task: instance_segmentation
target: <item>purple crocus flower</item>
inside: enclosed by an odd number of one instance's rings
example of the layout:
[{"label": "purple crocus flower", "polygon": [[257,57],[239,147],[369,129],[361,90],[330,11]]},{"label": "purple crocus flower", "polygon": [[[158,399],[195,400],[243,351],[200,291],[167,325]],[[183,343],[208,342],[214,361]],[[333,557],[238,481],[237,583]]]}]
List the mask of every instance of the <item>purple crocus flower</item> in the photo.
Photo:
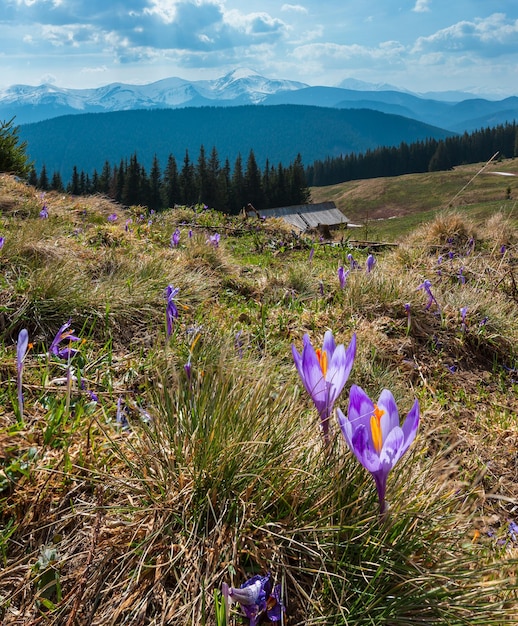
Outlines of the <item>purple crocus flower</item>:
[{"label": "purple crocus flower", "polygon": [[347,278],[350,272],[350,270],[344,270],[344,266],[340,266],[338,269],[338,277],[341,290],[345,288]]},{"label": "purple crocus flower", "polygon": [[0,237],[0,249],[2,249],[4,245],[5,240],[4,237]]},{"label": "purple crocus flower", "polygon": [[189,229],[188,233],[188,237],[190,240],[193,236],[193,232],[192,229]]},{"label": "purple crocus flower", "polygon": [[439,310],[439,306],[431,290],[432,284],[430,280],[426,279],[422,284],[417,287],[417,290],[422,289],[427,293],[429,299],[425,307],[428,310],[434,302]]},{"label": "purple crocus flower", "polygon": [[125,223],[125,231],[127,232],[129,231],[129,227],[132,222],[132,218],[128,218]]},{"label": "purple crocus flower", "polygon": [[[78,351],[77,349],[70,347],[72,342],[82,341],[79,337],[73,335],[74,330],[70,328],[71,324],[71,320],[67,320],[69,321],[62,325],[56,334],[49,348],[49,353],[66,360],[75,355]],[[63,347],[60,347],[60,342],[67,340],[67,345]]]},{"label": "purple crocus flower", "polygon": [[309,254],[309,261],[311,264],[314,254],[315,250],[314,247],[312,247]]},{"label": "purple crocus flower", "polygon": [[39,213],[39,217],[43,219],[45,219],[49,217],[48,210],[46,205],[45,203]]},{"label": "purple crocus flower", "polygon": [[225,600],[226,607],[231,602],[236,602],[240,604],[242,610],[249,621],[250,626],[256,626],[263,617],[267,617],[269,621],[274,622],[281,621],[282,613],[286,611],[281,599],[280,585],[276,585],[273,589],[270,580],[270,573],[265,576],[256,575],[249,579],[238,588],[230,587],[224,582],[222,586],[222,594]]},{"label": "purple crocus flower", "polygon": [[111,213],[107,218],[108,222],[112,222],[111,223],[115,222],[118,218],[117,214],[115,213]]},{"label": "purple crocus flower", "polygon": [[211,235],[208,237],[207,242],[208,243],[215,247],[219,247],[220,235],[219,233],[215,233]]},{"label": "purple crocus flower", "polygon": [[26,329],[22,329],[18,335],[17,348],[17,380],[18,402],[20,416],[20,420],[23,420],[23,406],[24,402],[23,398],[22,383],[23,363],[28,347],[28,332]]},{"label": "purple crocus flower", "polygon": [[466,279],[463,272],[463,267],[461,267],[459,268],[458,277],[459,281],[461,284],[465,284],[466,280]]},{"label": "purple crocus flower", "polygon": [[376,262],[376,261],[375,257],[371,254],[369,254],[366,261],[366,269],[367,273],[370,273],[372,270]]},{"label": "purple crocus flower", "polygon": [[386,389],[382,391],[377,404],[373,403],[366,393],[356,385],[352,385],[349,398],[348,418],[337,408],[337,417],[344,437],[350,449],[359,461],[373,476],[377,490],[381,513],[385,513],[386,507],[385,499],[387,478],[390,471],[407,450],[415,438],[419,422],[419,405],[416,399],[402,426],[400,426],[398,410],[392,393]]},{"label": "purple crocus flower", "polygon": [[292,343],[292,354],[297,370],[305,388],[315,405],[320,416],[323,434],[326,445],[330,443],[329,434],[329,420],[334,404],[341,392],[348,378],[353,365],[356,352],[356,337],[354,333],[346,351],[343,343],[337,346],[331,331],[325,333],[322,349],[315,350],[312,345],[308,334],[304,334],[302,351],[300,354]]},{"label": "purple crocus flower", "polygon": [[172,335],[173,320],[179,316],[177,307],[174,301],[174,299],[179,292],[179,288],[175,288],[171,285],[168,285],[164,293],[167,302],[166,305],[167,338]]},{"label": "purple crocus flower", "polygon": [[171,247],[174,248],[178,247],[180,240],[180,230],[177,228],[173,233],[171,236]]},{"label": "purple crocus flower", "polygon": [[358,262],[354,259],[351,253],[347,253],[347,258],[350,264],[350,270],[357,269],[359,266]]},{"label": "purple crocus flower", "polygon": [[506,249],[507,249],[505,244],[502,244],[500,248],[500,251],[501,255],[504,255],[506,251]]}]

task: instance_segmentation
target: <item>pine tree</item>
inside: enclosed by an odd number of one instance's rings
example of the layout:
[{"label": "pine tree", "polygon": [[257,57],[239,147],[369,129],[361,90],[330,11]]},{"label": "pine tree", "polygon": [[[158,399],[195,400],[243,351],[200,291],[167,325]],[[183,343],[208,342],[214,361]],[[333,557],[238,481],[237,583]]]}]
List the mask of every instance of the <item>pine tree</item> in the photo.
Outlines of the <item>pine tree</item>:
[{"label": "pine tree", "polygon": [[304,204],[310,201],[310,192],[307,186],[305,176],[304,167],[303,167],[301,154],[299,153],[294,162],[289,169],[289,180],[290,200],[291,204]]},{"label": "pine tree", "polygon": [[73,195],[80,195],[80,180],[78,171],[76,166],[73,166],[73,171],[71,180],[67,187],[67,191]]},{"label": "pine tree", "polygon": [[250,150],[249,156],[247,161],[247,165],[244,177],[244,188],[247,204],[250,203],[257,209],[264,208],[264,194],[262,186],[262,179],[260,171],[257,165],[253,150]]},{"label": "pine tree", "polygon": [[110,185],[112,177],[112,169],[109,162],[106,160],[105,162],[99,178],[99,191],[104,194],[109,195],[110,193]]},{"label": "pine tree", "polygon": [[149,178],[149,196],[147,204],[150,209],[157,210],[161,209],[163,207],[161,193],[161,173],[158,159],[156,153],[154,156]]},{"label": "pine tree", "polygon": [[15,118],[10,119],[12,120],[0,122],[0,172],[9,172],[25,178],[31,173],[32,164],[28,159],[26,152],[27,142],[20,142],[18,136],[19,128],[13,125]]},{"label": "pine tree", "polygon": [[240,154],[237,155],[235,162],[231,182],[231,199],[229,208],[230,212],[235,214],[239,213],[246,204],[244,186],[244,179],[242,167],[242,158]]},{"label": "pine tree", "polygon": [[208,183],[207,179],[208,175],[207,170],[207,165],[204,146],[201,145],[197,164],[195,172],[197,202],[200,203],[209,204],[208,191]]},{"label": "pine tree", "polygon": [[140,200],[141,169],[137,159],[137,155],[135,152],[130,158],[129,165],[128,165],[124,174],[124,180],[122,190],[121,202],[127,206],[138,205]]},{"label": "pine tree", "polygon": [[162,202],[164,207],[173,208],[176,204],[180,203],[180,196],[178,174],[177,164],[174,156],[170,153],[164,173],[161,189]]},{"label": "pine tree", "polygon": [[38,183],[38,180],[37,173],[34,166],[32,165],[29,173],[28,182],[31,186],[36,187],[37,187]]},{"label": "pine tree", "polygon": [[50,185],[50,188],[55,191],[62,192],[64,191],[64,187],[60,173],[56,170],[53,174]]},{"label": "pine tree", "polygon": [[40,173],[37,186],[40,190],[46,191],[50,189],[50,186],[45,164],[43,164]]},{"label": "pine tree", "polygon": [[190,205],[196,203],[196,185],[194,173],[194,167],[190,161],[188,151],[186,150],[182,169],[179,176],[179,181],[181,193],[181,204]]}]

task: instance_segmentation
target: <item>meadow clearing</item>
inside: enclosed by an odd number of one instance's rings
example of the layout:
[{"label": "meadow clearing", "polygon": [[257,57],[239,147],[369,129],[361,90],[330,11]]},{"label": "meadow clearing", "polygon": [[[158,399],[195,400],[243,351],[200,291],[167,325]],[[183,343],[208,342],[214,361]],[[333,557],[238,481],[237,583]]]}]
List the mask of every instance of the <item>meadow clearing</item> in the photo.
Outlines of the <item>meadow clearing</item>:
[{"label": "meadow clearing", "polygon": [[[0,175],[0,614],[4,625],[152,625],[269,623],[269,617],[288,625],[495,625],[518,623],[518,275],[517,187],[504,199],[501,179],[478,177],[463,195],[455,195],[477,170],[475,166],[450,172],[365,181],[337,189],[312,190],[314,200],[348,197],[345,214],[359,222],[369,195],[389,185],[398,214],[380,223],[372,197],[365,228],[335,231],[331,241],[294,233],[283,221],[228,216],[197,205],[151,214],[143,207],[122,208],[99,196],[81,198],[50,192],[44,195],[8,175]],[[360,386],[375,403],[385,388],[393,394],[402,421],[418,400],[420,418],[416,438],[388,474],[382,514],[375,480],[348,447],[334,410],[330,411],[325,439],[314,396],[307,392],[295,365],[293,348],[302,355],[305,333],[315,348],[322,348],[326,331],[347,348],[355,336],[356,354],[333,405],[347,418],[352,386]],[[221,589],[241,587],[251,576],[268,574],[279,595],[253,619],[234,602],[223,617]],[[357,245],[357,239],[398,245]],[[285,610],[272,613],[275,602]]]}]

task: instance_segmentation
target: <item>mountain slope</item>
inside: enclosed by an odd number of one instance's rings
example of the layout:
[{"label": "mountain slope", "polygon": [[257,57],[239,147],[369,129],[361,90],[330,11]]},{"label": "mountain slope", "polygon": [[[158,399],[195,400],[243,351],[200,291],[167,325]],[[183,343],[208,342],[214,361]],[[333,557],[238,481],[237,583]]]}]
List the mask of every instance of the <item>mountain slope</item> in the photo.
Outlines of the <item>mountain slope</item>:
[{"label": "mountain slope", "polygon": [[503,123],[518,119],[518,98],[513,97],[498,101],[484,99],[460,93],[421,95],[399,90],[388,85],[371,86],[360,81],[345,80],[340,87],[310,86],[296,81],[266,78],[251,70],[241,68],[215,80],[189,81],[175,76],[144,85],[114,83],[95,89],[65,89],[46,84],[35,87],[16,85],[0,91],[0,119],[10,119],[15,115],[17,124],[36,122],[61,115],[129,110],[213,106],[239,106],[249,104],[265,104],[269,105],[292,104],[339,108],[368,108],[387,113],[401,115],[456,132],[472,131],[489,125],[496,119]]},{"label": "mountain slope", "polygon": [[392,146],[430,138],[444,138],[452,133],[403,117],[366,110],[352,110],[290,105],[270,106],[249,105],[240,107],[211,107],[87,114],[61,117],[20,127],[20,139],[28,141],[28,153],[39,169],[44,162],[48,172],[59,171],[65,180],[69,178],[73,164],[87,172],[101,169],[106,160],[114,164],[136,152],[141,163],[149,168],[155,153],[163,166],[169,154],[174,154],[180,167],[187,148],[191,161],[196,161],[202,144],[208,152],[215,145],[221,161],[228,157],[232,166],[239,153],[245,161],[252,148],[257,161],[261,166],[268,158],[273,165],[282,162],[286,167],[300,153],[305,164],[328,157],[373,149],[381,145]]}]

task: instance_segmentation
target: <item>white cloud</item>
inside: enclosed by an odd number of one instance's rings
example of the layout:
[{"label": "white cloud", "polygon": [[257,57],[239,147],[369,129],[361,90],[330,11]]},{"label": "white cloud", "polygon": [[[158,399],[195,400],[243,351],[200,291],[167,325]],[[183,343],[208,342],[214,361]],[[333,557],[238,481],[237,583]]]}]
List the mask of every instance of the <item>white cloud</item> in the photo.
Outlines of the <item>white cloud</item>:
[{"label": "white cloud", "polygon": [[323,68],[344,66],[345,62],[349,66],[360,66],[368,63],[371,65],[381,61],[383,64],[392,63],[400,63],[407,50],[403,45],[396,41],[381,42],[377,47],[370,47],[357,44],[344,45],[333,43],[315,43],[297,47],[293,52],[293,56],[298,60],[315,64],[320,64]]},{"label": "white cloud", "polygon": [[429,3],[430,5],[431,0],[416,0],[416,4],[412,10],[419,13],[422,12],[429,12],[430,10]]},{"label": "white cloud", "polygon": [[283,4],[281,8],[281,11],[291,11],[306,14],[308,13],[308,11],[304,6],[300,5],[287,4]]},{"label": "white cloud", "polygon": [[516,52],[516,43],[518,36],[518,20],[507,20],[506,15],[501,13],[495,13],[486,18],[476,18],[472,21],[464,20],[438,31],[430,36],[417,38],[414,48],[414,52],[427,52],[434,51],[448,53],[469,51],[482,54],[486,56],[497,56],[511,52]]}]

